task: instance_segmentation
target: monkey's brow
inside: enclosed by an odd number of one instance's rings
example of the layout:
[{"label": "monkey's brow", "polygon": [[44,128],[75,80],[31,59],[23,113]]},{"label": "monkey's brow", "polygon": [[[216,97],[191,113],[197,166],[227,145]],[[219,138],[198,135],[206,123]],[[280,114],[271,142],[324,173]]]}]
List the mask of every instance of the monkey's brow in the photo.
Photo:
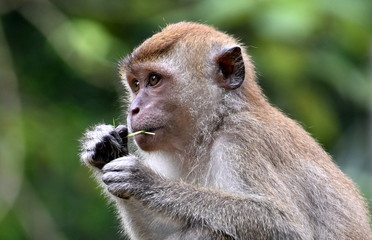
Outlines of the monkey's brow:
[{"label": "monkey's brow", "polygon": [[132,53],[119,61],[119,71],[129,72],[131,73],[135,73],[136,71],[136,66],[141,63],[143,63],[147,61],[154,60],[154,58],[140,59],[135,58]]},{"label": "monkey's brow", "polygon": [[142,48],[135,50],[132,54],[128,56],[125,62],[127,66],[133,65],[132,64],[155,60],[163,56],[169,52],[173,46],[175,44],[168,44],[170,45],[163,46],[160,48],[150,48],[150,46],[145,46]]},{"label": "monkey's brow", "polygon": [[164,50],[163,48],[163,51],[152,52],[154,53],[150,55],[141,55],[135,54],[133,53],[121,59],[118,64],[119,70],[125,70],[130,72],[134,72],[134,66],[137,64],[149,61],[153,61],[165,55],[170,50]]}]

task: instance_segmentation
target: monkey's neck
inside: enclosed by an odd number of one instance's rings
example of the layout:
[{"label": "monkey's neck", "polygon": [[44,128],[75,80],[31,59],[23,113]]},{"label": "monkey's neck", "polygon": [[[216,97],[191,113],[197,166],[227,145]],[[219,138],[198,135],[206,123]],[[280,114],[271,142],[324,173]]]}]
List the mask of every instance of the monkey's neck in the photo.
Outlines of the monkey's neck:
[{"label": "monkey's neck", "polygon": [[145,152],[139,149],[137,154],[141,155],[145,165],[146,165],[150,168],[164,177],[170,179],[178,179],[190,183],[197,184],[201,182],[200,176],[203,176],[202,172],[207,170],[210,159],[209,153],[212,143],[213,145],[212,136],[198,135],[191,144],[189,144],[181,151],[174,152],[162,151]]}]

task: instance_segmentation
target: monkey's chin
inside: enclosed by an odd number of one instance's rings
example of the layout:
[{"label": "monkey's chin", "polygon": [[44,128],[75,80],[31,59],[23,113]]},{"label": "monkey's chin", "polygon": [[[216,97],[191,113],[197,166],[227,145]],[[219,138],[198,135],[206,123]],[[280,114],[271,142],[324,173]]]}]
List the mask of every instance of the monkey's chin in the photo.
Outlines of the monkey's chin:
[{"label": "monkey's chin", "polygon": [[134,139],[138,147],[142,150],[148,152],[158,150],[157,143],[152,139],[149,138],[154,138],[154,136],[146,136],[145,134],[135,135]]},{"label": "monkey's chin", "polygon": [[144,134],[139,134],[135,136],[134,135],[134,139],[139,148],[141,148],[141,150],[149,152],[159,150],[161,147],[161,141],[158,140],[161,139],[162,132],[162,128],[158,128],[156,129],[149,129],[144,131],[155,133],[154,134],[156,135]]}]

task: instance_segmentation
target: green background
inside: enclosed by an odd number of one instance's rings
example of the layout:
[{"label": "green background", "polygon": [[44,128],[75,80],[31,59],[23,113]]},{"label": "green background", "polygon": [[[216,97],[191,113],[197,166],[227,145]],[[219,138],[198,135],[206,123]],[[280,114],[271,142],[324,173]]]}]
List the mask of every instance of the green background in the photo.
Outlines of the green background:
[{"label": "green background", "polygon": [[113,206],[109,207],[89,172],[78,160],[79,145],[78,140],[87,127],[99,122],[122,122],[125,116],[120,99],[123,94],[116,70],[117,61],[145,39],[169,23],[185,20],[210,24],[237,37],[246,45],[255,62],[260,84],[272,103],[297,120],[333,155],[336,162],[358,185],[369,202],[370,210],[372,205],[372,90],[372,0],[307,1],[295,0],[231,0],[172,0],[156,1],[134,0],[50,0],[0,0],[0,239],[121,239]]}]

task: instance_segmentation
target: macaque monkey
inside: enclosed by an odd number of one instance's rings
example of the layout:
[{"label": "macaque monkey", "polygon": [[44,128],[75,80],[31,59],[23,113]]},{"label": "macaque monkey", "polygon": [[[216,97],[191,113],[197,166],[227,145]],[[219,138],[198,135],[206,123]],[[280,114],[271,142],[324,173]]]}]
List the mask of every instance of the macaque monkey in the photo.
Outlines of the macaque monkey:
[{"label": "macaque monkey", "polygon": [[[122,82],[130,94],[130,104],[128,108],[127,126],[97,125],[86,132],[82,140],[81,160],[91,168],[104,190],[114,201],[125,230],[130,238],[146,240],[155,239],[204,239],[262,239],[341,240],[345,239],[372,240],[366,204],[352,181],[343,174],[330,157],[310,135],[298,124],[270,105],[257,83],[253,64],[244,47],[232,37],[219,31],[212,27],[196,23],[181,22],[168,26],[145,41],[128,56],[120,61],[119,70]],[[141,133],[133,137],[138,150],[128,154],[127,141],[127,132],[146,131],[156,135]]]}]

